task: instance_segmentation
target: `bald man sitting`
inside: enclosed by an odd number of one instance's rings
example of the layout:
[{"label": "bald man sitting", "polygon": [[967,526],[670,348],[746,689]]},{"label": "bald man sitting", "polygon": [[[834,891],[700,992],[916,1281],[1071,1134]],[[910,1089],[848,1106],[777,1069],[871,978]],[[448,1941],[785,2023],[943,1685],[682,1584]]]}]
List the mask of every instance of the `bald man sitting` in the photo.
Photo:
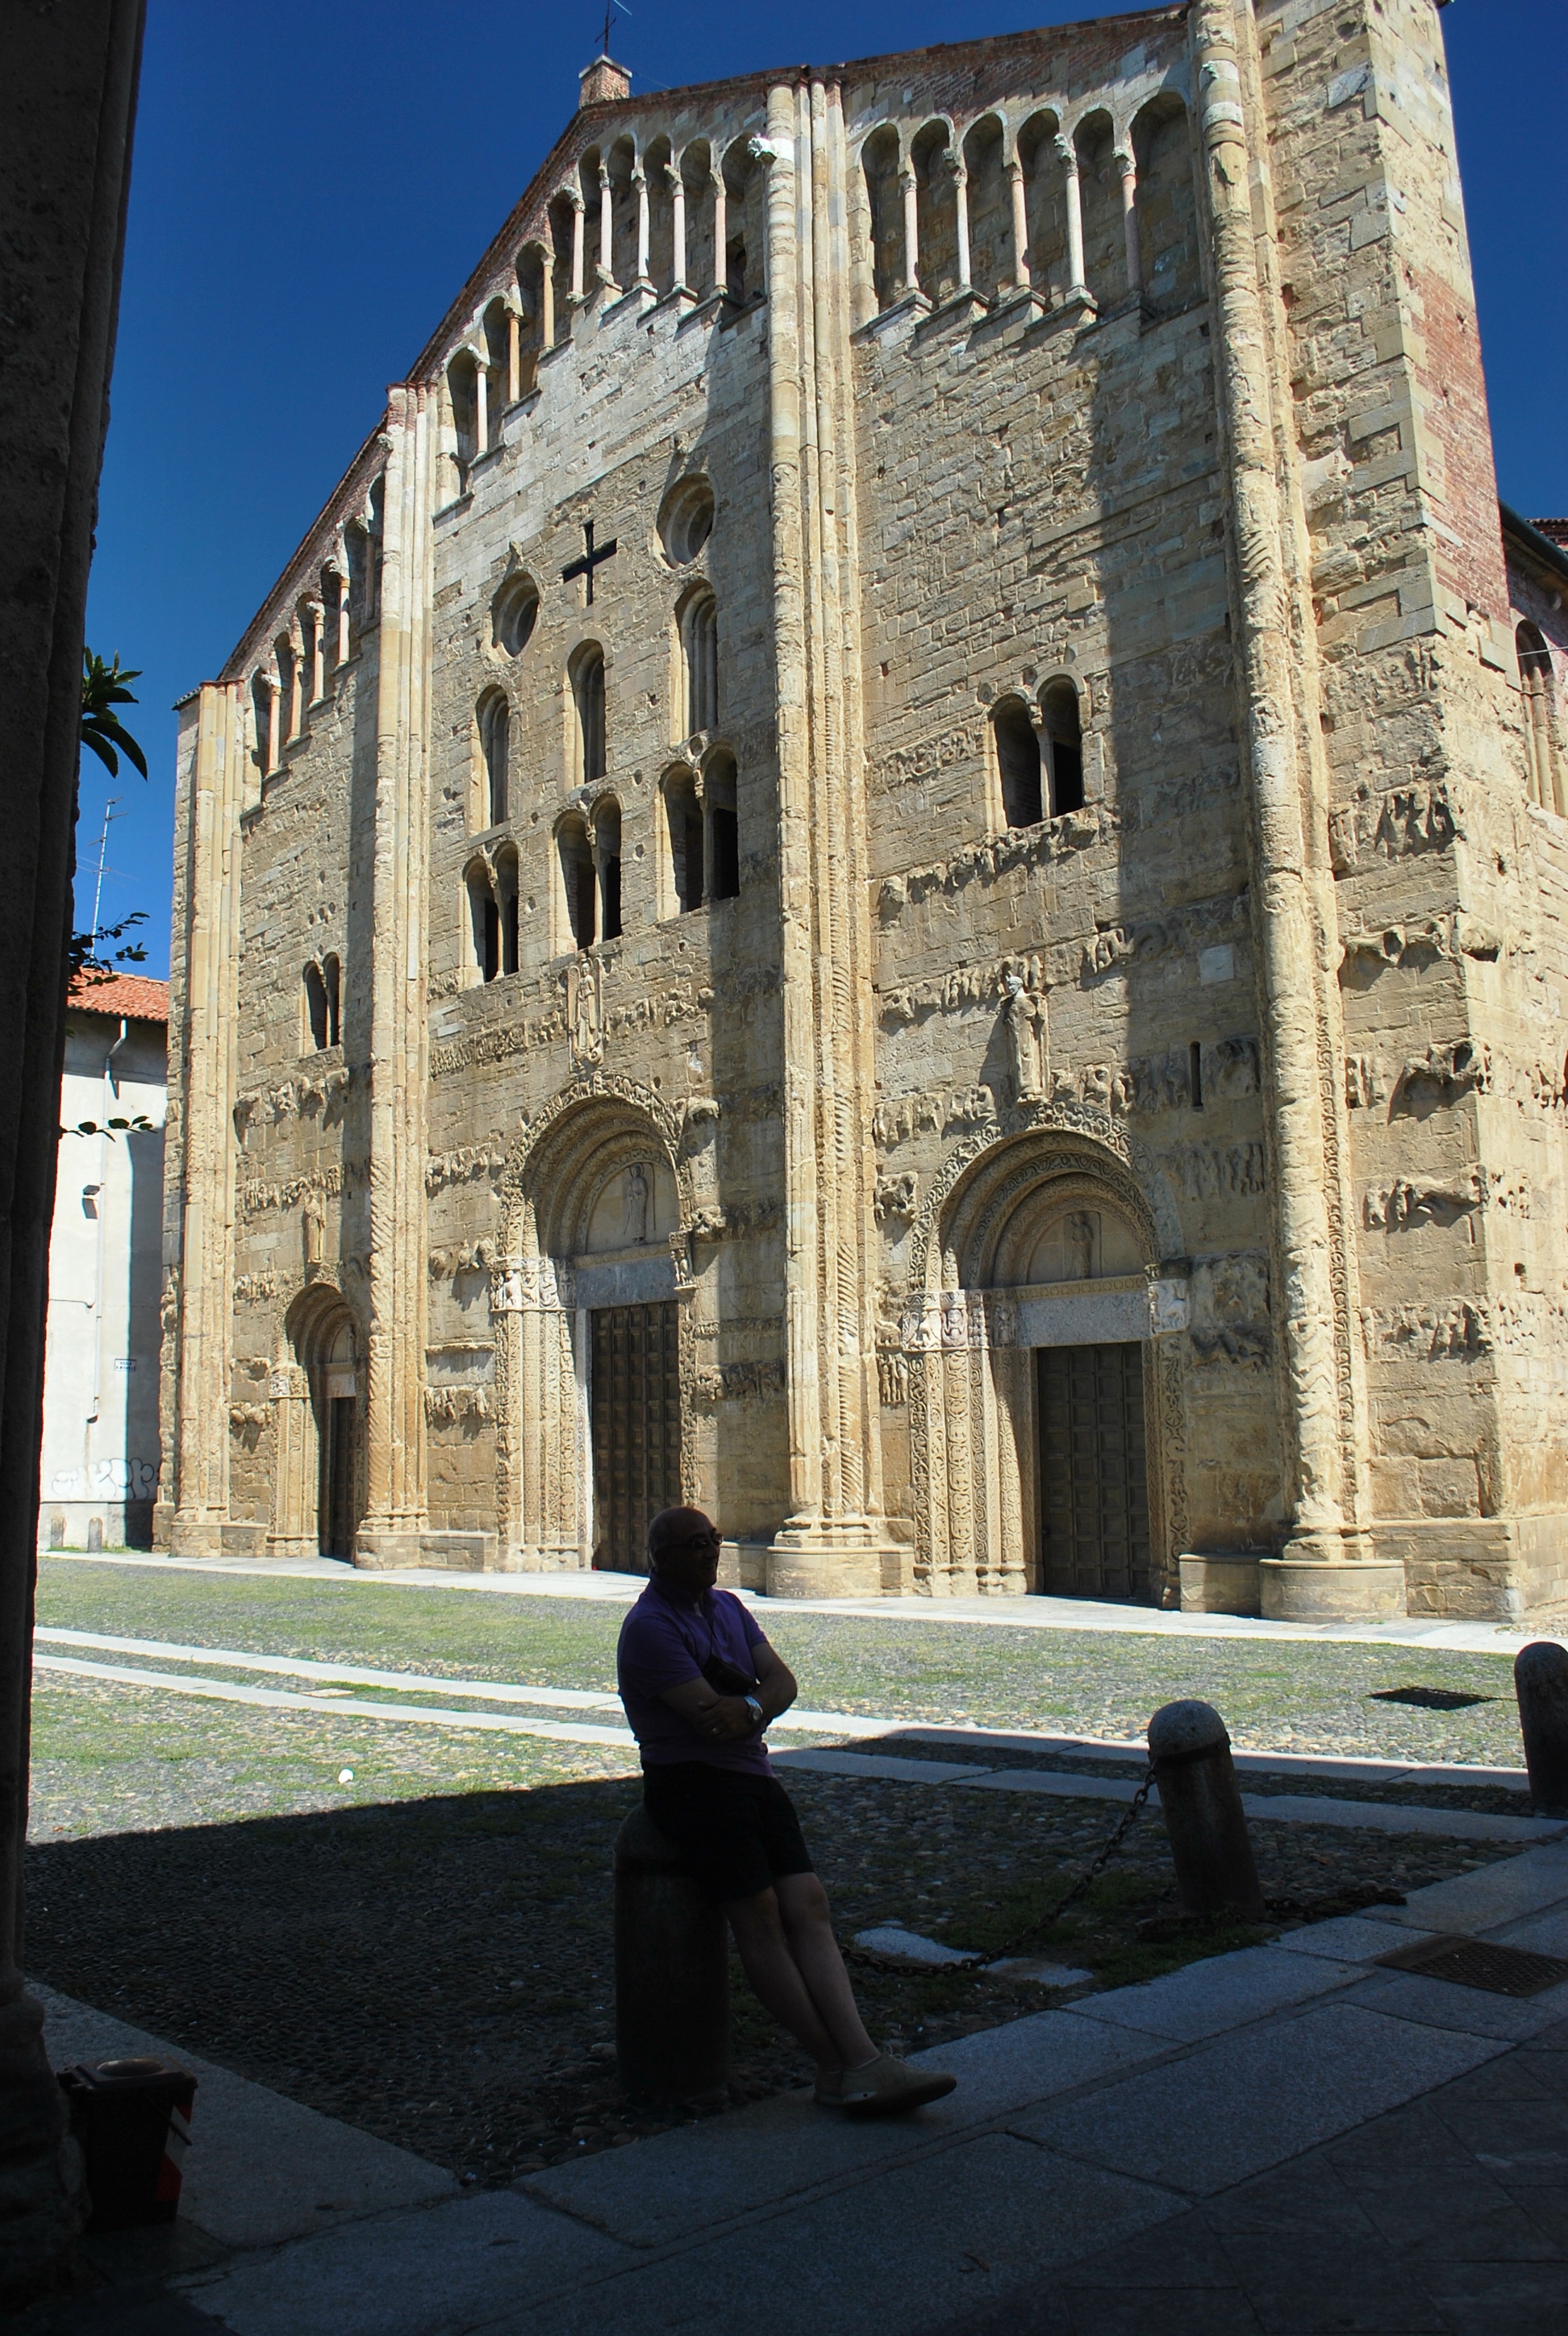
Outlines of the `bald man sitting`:
[{"label": "bald man sitting", "polygon": [[655,1826],[682,1851],[699,1886],[723,1909],[755,1995],[813,2057],[816,2102],[858,2117],[901,2113],[946,2096],[958,2082],[952,2075],[915,2068],[876,2048],[863,2027],[833,1932],[827,1896],[813,1869],[794,1808],[771,1767],[765,1738],[766,1725],[795,1701],[797,1683],[738,1597],[716,1588],[721,1537],[700,1510],[676,1507],[660,1513],[648,1528],[651,1581],[623,1622],[618,1650],[618,1688],[640,1748],[646,1807]]}]

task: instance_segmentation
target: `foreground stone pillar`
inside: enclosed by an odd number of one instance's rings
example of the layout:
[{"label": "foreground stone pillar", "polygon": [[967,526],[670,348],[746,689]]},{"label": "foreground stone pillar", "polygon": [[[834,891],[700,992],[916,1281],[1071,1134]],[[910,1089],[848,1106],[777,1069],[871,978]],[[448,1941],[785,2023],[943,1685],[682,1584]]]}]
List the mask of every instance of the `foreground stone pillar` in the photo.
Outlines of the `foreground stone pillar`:
[{"label": "foreground stone pillar", "polygon": [[0,11],[0,244],[5,252],[7,361],[0,375],[0,424],[7,456],[0,475],[0,861],[5,871],[6,915],[0,921],[0,972],[7,1008],[0,1027],[0,2305],[18,2305],[63,2272],[84,2212],[81,2162],[42,2040],[43,2011],[23,1987],[23,1853],[27,1815],[31,1648],[49,1236],[54,1200],[86,594],[114,339],[143,14],[140,0],[59,0],[51,8]]},{"label": "foreground stone pillar", "polygon": [[677,1850],[658,1832],[640,1805],[624,1820],[615,1844],[615,1964],[617,2063],[621,2080],[632,2093],[668,2101],[691,2098],[726,2084],[730,2068],[727,1933],[724,1917],[691,1878]]},{"label": "foreground stone pillar", "polygon": [[420,1562],[420,1535],[427,1526],[424,1392],[427,1292],[424,1170],[427,1147],[428,1035],[424,946],[428,925],[429,623],[434,466],[439,391],[433,385],[408,384],[390,390],[385,505],[372,901],[374,951],[371,1031],[366,1462],[367,1508],[355,1542],[355,1563],[385,1568]]},{"label": "foreground stone pillar", "polygon": [[163,1365],[175,1388],[174,1446],[169,1491],[174,1505],[167,1543],[175,1554],[199,1556],[219,1551],[229,1512],[229,1413],[237,1164],[233,1110],[236,1098],[237,985],[240,936],[239,819],[245,800],[246,722],[241,684],[202,684],[198,696],[193,751],[182,745],[177,805],[178,829],[192,837],[187,879],[177,886],[171,950],[170,1134],[165,1147],[165,1222],[179,1260],[171,1332],[164,1340]]}]

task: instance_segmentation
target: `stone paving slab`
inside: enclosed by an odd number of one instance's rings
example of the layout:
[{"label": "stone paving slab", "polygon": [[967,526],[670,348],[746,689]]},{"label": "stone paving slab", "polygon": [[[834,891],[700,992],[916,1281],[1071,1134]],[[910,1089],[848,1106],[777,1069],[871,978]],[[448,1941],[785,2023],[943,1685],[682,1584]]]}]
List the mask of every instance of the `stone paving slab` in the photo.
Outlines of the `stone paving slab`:
[{"label": "stone paving slab", "polygon": [[1410,1893],[1405,1906],[1388,1909],[1388,1920],[1410,1928],[1466,1934],[1495,1929],[1568,1903],[1568,1845],[1545,1845]]},{"label": "stone paving slab", "polygon": [[1568,2012],[1568,1985],[1552,1989],[1534,1998],[1513,1998],[1413,1972],[1385,1971],[1368,1975],[1344,2000],[1398,2018],[1457,2031],[1521,2042],[1534,2038],[1562,2020]]},{"label": "stone paving slab", "polygon": [[380,2216],[179,2283],[189,2302],[238,2336],[438,2336],[485,2325],[515,2309],[521,2299],[560,2299],[627,2263],[628,2252],[600,2234],[507,2191],[491,2191],[436,2205],[420,2213]]},{"label": "stone paving slab", "polygon": [[[1242,1796],[1242,1807],[1252,1821],[1336,1826],[1348,1829],[1549,1845],[1568,1836],[1568,1822],[1470,1811],[1290,1794]],[[774,1766],[802,1767],[837,1776],[1121,1803],[1130,1804],[1140,1787],[1130,1777],[1101,1777],[1089,1773],[1027,1768],[984,1769],[970,1764],[901,1759],[850,1749],[808,1748],[773,1753]],[[1150,1806],[1158,1806],[1157,1787],[1150,1794]]]},{"label": "stone paving slab", "polygon": [[44,2043],[54,2068],[111,2058],[157,2055],[178,2062],[199,2079],[181,2195],[181,2216],[228,2246],[266,2246],[394,2208],[424,2204],[454,2195],[459,2185],[448,2171],[34,1981],[28,1983],[45,2009]]},{"label": "stone paving slab", "polygon": [[1550,1910],[1504,1925],[1497,1932],[1498,1939],[1520,1948],[1568,1959],[1568,1901]]},{"label": "stone paving slab", "polygon": [[[1271,1944],[1199,1961],[1154,1981],[1078,2000],[1065,2015],[1135,2029],[1175,2041],[1195,2041],[1232,2029],[1249,2020],[1354,1984],[1354,1969],[1330,1958],[1280,1955]],[[1390,1944],[1399,1943],[1399,1934],[1389,1933]]]},{"label": "stone paving slab", "polygon": [[1243,2181],[1464,2072],[1508,2049],[1499,2040],[1437,2030],[1341,2002],[1222,2039],[1163,2068],[1135,2074],[1067,2107],[1048,2107],[1009,2119],[1009,2129],[1138,2178],[1206,2195]]},{"label": "stone paving slab", "polygon": [[1053,2267],[1166,2219],[1185,2205],[1170,2192],[1050,2152],[1007,2134],[980,2136],[661,2261],[567,2299],[532,2305],[495,2323],[490,2336],[658,2336],[703,2325],[759,2323],[773,2336],[887,2336],[887,2331],[919,2329],[1044,2277]]},{"label": "stone paving slab", "polygon": [[1415,1933],[1409,1925],[1392,1925],[1381,1911],[1368,1914],[1339,1917],[1292,1930],[1272,1942],[1272,1951],[1322,1957],[1354,1964],[1375,1962],[1381,1955],[1419,1943],[1420,1935],[1437,1936],[1438,1932]]},{"label": "stone paving slab", "polygon": [[863,2177],[891,2160],[908,2158],[1028,2104],[1049,2099],[1160,2054],[1164,2042],[1145,2034],[1075,2020],[1067,2012],[1046,2011],[912,2057],[920,2063],[947,2068],[960,2078],[959,2090],[908,2118],[852,2122],[816,2107],[808,2092],[798,2092],[531,2177],[518,2185],[525,2192],[636,2247],[659,2247],[719,2222],[803,2196],[838,2180]]}]

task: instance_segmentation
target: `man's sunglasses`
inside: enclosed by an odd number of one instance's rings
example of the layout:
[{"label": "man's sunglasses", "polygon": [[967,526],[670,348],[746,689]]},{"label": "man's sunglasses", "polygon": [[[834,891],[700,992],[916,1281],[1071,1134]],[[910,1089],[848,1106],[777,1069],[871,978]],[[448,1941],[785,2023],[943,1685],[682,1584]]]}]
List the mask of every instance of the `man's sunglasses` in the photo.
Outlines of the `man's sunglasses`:
[{"label": "man's sunglasses", "polygon": [[696,1535],[681,1540],[663,1543],[652,1554],[657,1559],[671,1554],[696,1553],[722,1546],[722,1535],[716,1532],[711,1531],[706,1533]]}]

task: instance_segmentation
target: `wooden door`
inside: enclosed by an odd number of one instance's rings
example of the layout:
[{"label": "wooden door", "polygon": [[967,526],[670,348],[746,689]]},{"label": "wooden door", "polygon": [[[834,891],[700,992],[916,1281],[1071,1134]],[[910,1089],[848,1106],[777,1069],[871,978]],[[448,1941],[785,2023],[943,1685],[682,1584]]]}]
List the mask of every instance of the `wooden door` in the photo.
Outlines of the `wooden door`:
[{"label": "wooden door", "polygon": [[678,1365],[678,1304],[668,1302],[595,1309],[591,1315],[589,1396],[595,1504],[594,1563],[599,1569],[636,1572],[647,1571],[647,1530],[653,1514],[680,1501],[681,1427]]},{"label": "wooden door", "polygon": [[1146,1601],[1150,1594],[1150,1553],[1142,1347],[1135,1342],[1041,1348],[1037,1352],[1042,1590],[1048,1593],[1090,1599]]}]

